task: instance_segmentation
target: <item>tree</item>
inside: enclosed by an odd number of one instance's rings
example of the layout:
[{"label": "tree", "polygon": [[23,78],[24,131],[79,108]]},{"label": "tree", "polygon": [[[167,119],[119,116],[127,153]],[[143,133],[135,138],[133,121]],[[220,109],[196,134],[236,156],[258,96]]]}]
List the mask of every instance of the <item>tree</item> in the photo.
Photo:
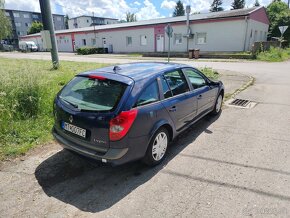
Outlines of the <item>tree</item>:
[{"label": "tree", "polygon": [[10,20],[5,14],[4,7],[5,2],[4,0],[0,0],[0,40],[10,37],[12,33],[12,28]]},{"label": "tree", "polygon": [[28,34],[31,34],[38,33],[43,30],[43,24],[41,22],[35,21],[35,23],[34,21],[28,31]]},{"label": "tree", "polygon": [[290,25],[290,10],[288,7],[288,5],[280,0],[275,0],[267,6],[267,11],[270,22],[269,32],[269,36],[272,37],[280,37],[281,35],[280,31],[279,30],[279,26],[288,26],[288,28],[283,35],[285,40],[287,40],[289,45],[290,39],[290,29],[289,31]]},{"label": "tree", "polygon": [[137,20],[136,15],[133,13],[127,12],[126,15],[126,22],[136,22]]},{"label": "tree", "polygon": [[176,2],[176,5],[173,13],[173,17],[182,16],[186,15],[185,14],[185,10],[182,2],[180,0]]},{"label": "tree", "polygon": [[68,23],[69,17],[67,13],[64,18],[65,24],[65,29],[69,29]]},{"label": "tree", "polygon": [[255,7],[259,7],[260,5],[259,1],[257,0],[256,0],[254,5]]},{"label": "tree", "polygon": [[234,0],[231,6],[232,6],[232,10],[239,9],[241,9],[245,7],[245,0]]},{"label": "tree", "polygon": [[213,2],[211,6],[210,11],[213,12],[223,11],[224,10],[223,7],[220,6],[223,4],[222,0],[213,0]]}]

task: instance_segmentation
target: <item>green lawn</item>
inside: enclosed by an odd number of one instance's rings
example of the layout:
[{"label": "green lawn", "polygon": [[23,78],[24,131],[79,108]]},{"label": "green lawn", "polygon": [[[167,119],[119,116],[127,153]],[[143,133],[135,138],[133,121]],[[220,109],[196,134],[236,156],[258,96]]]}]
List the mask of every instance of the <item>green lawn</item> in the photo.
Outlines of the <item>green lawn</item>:
[{"label": "green lawn", "polygon": [[[51,61],[16,59],[6,59],[0,58],[0,147],[0,160],[8,157],[12,157],[20,154],[24,154],[31,148],[42,143],[49,142],[52,138],[50,131],[53,125],[52,106],[53,100],[57,92],[76,74],[88,70],[99,68],[105,66],[105,64],[76,62],[62,61],[60,69],[56,70],[51,70]],[[210,68],[203,68],[202,71],[211,78],[217,78],[218,74]]]}]

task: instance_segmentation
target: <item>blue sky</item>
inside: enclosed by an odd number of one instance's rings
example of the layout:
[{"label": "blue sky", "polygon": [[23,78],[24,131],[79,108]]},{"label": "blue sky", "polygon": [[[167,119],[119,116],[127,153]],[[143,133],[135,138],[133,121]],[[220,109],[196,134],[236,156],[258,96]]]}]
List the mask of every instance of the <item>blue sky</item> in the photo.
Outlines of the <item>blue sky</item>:
[{"label": "blue sky", "polygon": [[[105,0],[50,0],[52,8],[53,13],[63,14],[67,14],[71,17],[82,15],[90,15],[94,12],[96,16],[111,17],[119,19],[125,19],[125,12],[131,12],[136,14],[138,20],[144,20],[157,18],[162,17],[167,17],[172,16],[173,11],[177,0]],[[15,9],[33,11],[39,11],[39,0],[6,0],[5,8],[10,9]],[[213,0],[183,0],[184,5],[191,5],[192,12],[201,12],[203,13],[208,11]],[[233,0],[223,0],[223,7],[228,11]],[[256,0],[246,0],[246,7],[252,7],[255,1]],[[269,4],[272,0],[259,0],[260,4],[265,6]]]}]

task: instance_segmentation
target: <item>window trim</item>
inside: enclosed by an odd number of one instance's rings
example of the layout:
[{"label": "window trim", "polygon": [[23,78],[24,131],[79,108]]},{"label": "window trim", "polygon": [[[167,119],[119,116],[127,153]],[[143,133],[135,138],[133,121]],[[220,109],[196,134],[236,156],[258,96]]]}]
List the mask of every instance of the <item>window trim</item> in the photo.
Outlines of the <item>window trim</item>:
[{"label": "window trim", "polygon": [[[196,35],[196,44],[198,45],[202,45],[207,44],[207,33],[205,32],[197,32]],[[199,39],[198,34],[205,34],[205,42],[201,43],[198,42],[198,37]]]},{"label": "window trim", "polygon": [[[183,42],[182,34],[180,33],[175,33],[174,36],[174,44],[177,45],[181,45]],[[178,42],[177,44],[176,38],[177,40],[176,36],[178,35],[179,36],[180,35],[181,42]]]},{"label": "window trim", "polygon": [[[126,46],[129,47],[133,46],[133,40],[132,36],[126,36]],[[127,39],[131,38],[131,44],[128,43],[129,40]]]}]

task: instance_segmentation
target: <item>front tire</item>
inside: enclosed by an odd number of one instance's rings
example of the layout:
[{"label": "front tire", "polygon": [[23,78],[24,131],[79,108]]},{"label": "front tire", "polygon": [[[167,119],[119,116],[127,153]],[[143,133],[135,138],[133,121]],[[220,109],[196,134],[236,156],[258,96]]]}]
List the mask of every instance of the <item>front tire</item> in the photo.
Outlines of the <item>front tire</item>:
[{"label": "front tire", "polygon": [[162,162],[164,159],[166,155],[169,142],[169,136],[168,132],[166,128],[162,127],[156,132],[152,138],[148,147],[144,159],[143,157],[143,162],[148,165],[150,166],[154,166]]},{"label": "front tire", "polygon": [[220,93],[216,101],[213,111],[210,113],[213,115],[218,115],[221,111],[222,104],[223,100],[223,96],[222,93]]}]

